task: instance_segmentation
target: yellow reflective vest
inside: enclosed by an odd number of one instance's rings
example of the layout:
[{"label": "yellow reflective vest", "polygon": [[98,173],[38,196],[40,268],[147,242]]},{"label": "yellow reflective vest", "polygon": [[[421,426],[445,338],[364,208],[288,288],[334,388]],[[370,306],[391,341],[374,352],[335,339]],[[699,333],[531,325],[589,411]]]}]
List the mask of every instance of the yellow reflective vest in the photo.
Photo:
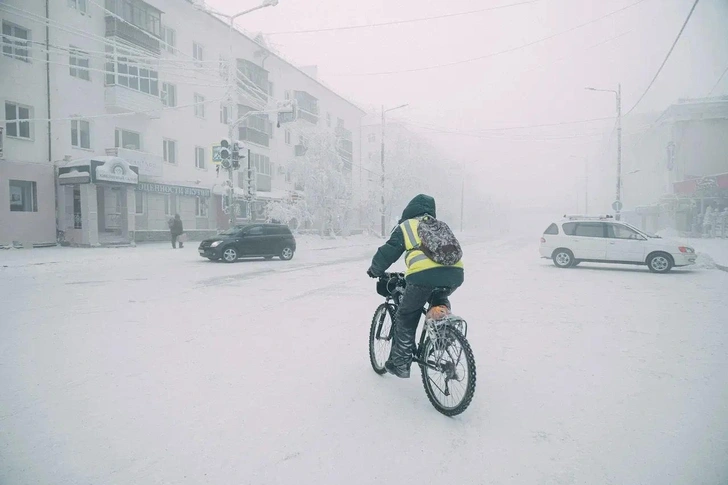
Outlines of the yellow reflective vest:
[{"label": "yellow reflective vest", "polygon": [[417,229],[420,222],[419,219],[408,219],[399,225],[404,237],[405,247],[406,251],[405,260],[406,267],[405,276],[425,270],[444,267],[464,268],[462,260],[451,266],[447,266],[439,264],[430,259],[424,252],[419,249],[421,242]]}]

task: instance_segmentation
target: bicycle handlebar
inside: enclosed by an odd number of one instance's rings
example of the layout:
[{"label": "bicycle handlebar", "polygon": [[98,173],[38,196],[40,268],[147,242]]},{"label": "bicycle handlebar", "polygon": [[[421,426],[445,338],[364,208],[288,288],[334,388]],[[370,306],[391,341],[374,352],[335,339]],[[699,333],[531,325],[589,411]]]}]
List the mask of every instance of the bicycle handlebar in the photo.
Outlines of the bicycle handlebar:
[{"label": "bicycle handlebar", "polygon": [[391,273],[384,272],[379,278],[381,280],[388,280],[394,278],[404,278],[404,273],[395,272]]}]

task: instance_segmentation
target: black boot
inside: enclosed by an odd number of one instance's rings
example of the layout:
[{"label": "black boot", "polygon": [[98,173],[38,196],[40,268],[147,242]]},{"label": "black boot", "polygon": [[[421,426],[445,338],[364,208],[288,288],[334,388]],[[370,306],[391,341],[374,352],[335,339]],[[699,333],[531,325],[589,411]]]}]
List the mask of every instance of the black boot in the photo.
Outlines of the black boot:
[{"label": "black boot", "polygon": [[402,328],[404,325],[397,325],[395,328],[395,333],[389,358],[385,363],[385,369],[390,373],[401,378],[410,378],[410,368],[412,360],[414,347],[414,337],[410,337],[408,332]]}]

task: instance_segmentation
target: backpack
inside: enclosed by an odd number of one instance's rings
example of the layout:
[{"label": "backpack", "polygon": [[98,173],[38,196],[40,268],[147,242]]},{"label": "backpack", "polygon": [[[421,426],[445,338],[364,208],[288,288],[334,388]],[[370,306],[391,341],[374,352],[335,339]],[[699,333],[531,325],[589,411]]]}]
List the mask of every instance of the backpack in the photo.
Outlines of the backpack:
[{"label": "backpack", "polygon": [[462,249],[458,240],[447,224],[434,218],[435,217],[425,216],[420,220],[417,230],[421,243],[417,249],[421,250],[427,257],[436,263],[447,266],[454,265],[462,259],[463,254]]}]

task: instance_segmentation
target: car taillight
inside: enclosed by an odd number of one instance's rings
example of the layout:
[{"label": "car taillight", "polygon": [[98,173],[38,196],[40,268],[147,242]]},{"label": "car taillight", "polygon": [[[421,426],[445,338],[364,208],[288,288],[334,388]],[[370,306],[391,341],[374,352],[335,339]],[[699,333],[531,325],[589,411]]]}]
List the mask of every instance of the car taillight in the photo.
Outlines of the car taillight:
[{"label": "car taillight", "polygon": [[541,237],[540,242],[542,243],[546,243],[546,241],[544,237]]},{"label": "car taillight", "polygon": [[678,248],[681,253],[694,253],[694,251],[692,248],[688,247],[682,247],[682,246]]}]

